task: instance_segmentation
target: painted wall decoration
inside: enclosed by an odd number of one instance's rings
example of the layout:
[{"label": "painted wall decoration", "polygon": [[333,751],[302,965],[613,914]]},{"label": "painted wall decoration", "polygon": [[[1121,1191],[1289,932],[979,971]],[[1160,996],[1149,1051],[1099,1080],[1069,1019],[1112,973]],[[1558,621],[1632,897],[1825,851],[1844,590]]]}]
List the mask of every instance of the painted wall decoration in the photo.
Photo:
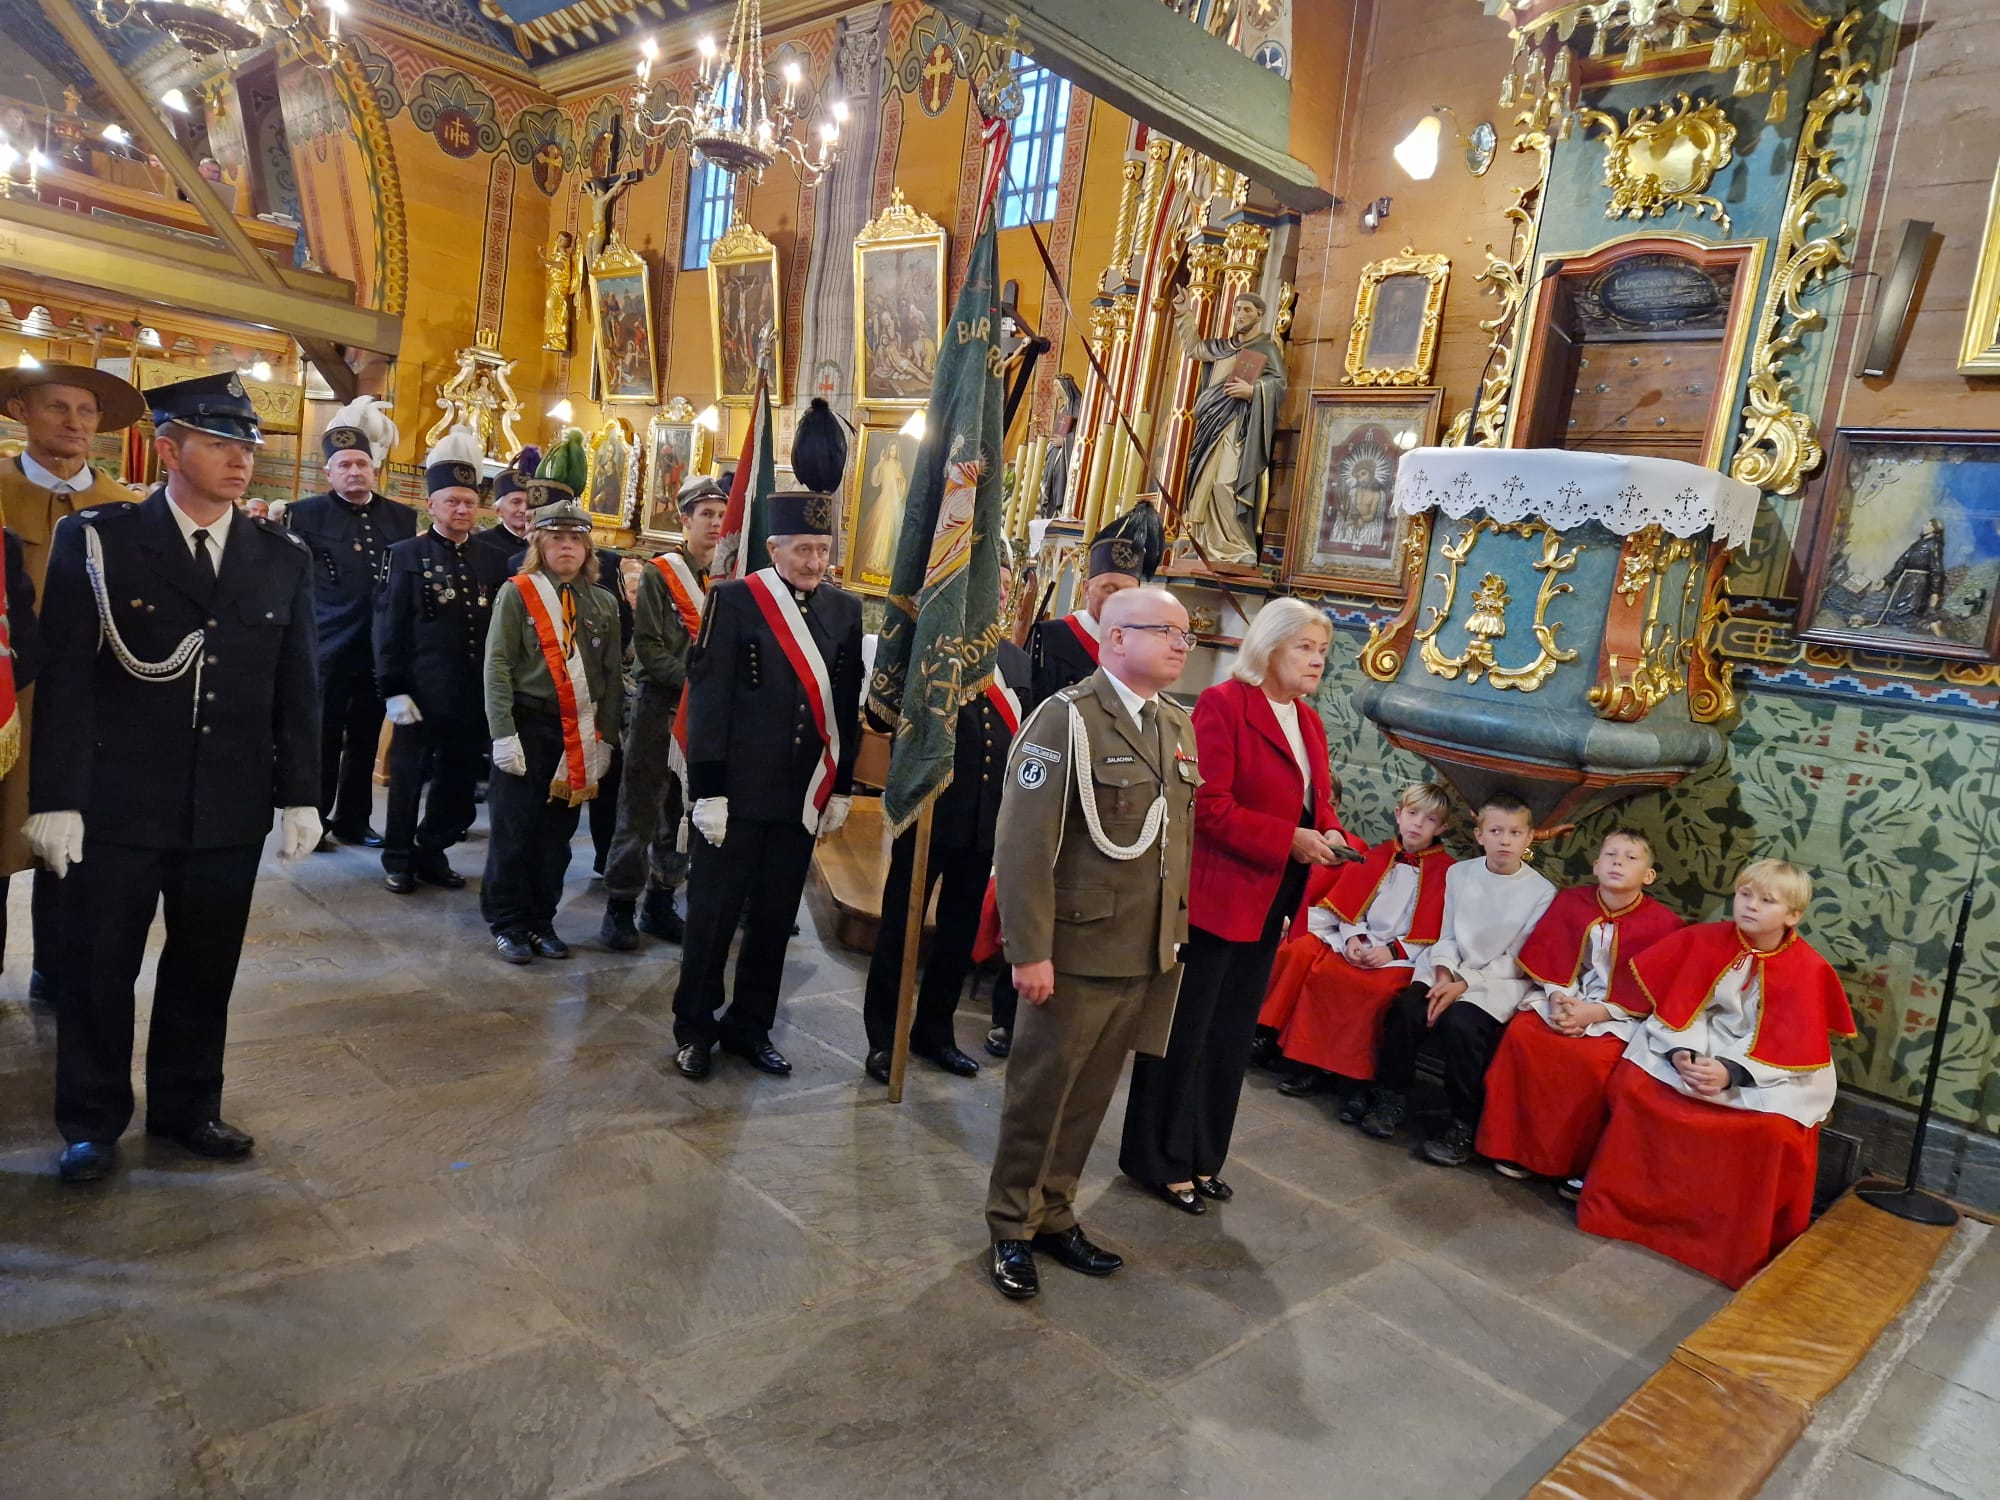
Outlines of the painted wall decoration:
[{"label": "painted wall decoration", "polygon": [[887,595],[895,549],[919,446],[918,440],[893,426],[863,424],[851,469],[850,496],[845,533],[848,540],[842,559],[844,587],[866,594]]},{"label": "painted wall decoration", "polygon": [[1307,419],[1305,466],[1297,477],[1288,522],[1283,581],[1295,587],[1331,589],[1399,599],[1406,587],[1406,549],[1414,522],[1390,504],[1402,453],[1435,442],[1443,393],[1440,388],[1373,391],[1343,390],[1313,393]]},{"label": "painted wall decoration", "polygon": [[498,123],[496,102],[491,94],[463,72],[441,71],[425,75],[409,105],[410,118],[418,127],[427,131],[447,155],[462,159],[480,153],[498,152],[506,138]]},{"label": "painted wall decoration", "polygon": [[934,219],[908,206],[898,188],[889,206],[862,230],[854,246],[854,275],[856,306],[855,357],[861,403],[871,405],[917,405],[929,400],[944,319],[945,231]]},{"label": "painted wall decoration", "polygon": [[546,196],[553,196],[576,161],[576,140],[574,123],[567,113],[555,107],[526,109],[517,115],[505,141],[506,149],[516,163],[527,168],[537,188]]},{"label": "painted wall decoration", "polygon": [[2000,647],[2000,434],[1869,430],[1843,430],[1836,435],[1822,491],[1820,532],[1799,613],[1804,638],[1873,649],[1969,659],[1992,659]]}]

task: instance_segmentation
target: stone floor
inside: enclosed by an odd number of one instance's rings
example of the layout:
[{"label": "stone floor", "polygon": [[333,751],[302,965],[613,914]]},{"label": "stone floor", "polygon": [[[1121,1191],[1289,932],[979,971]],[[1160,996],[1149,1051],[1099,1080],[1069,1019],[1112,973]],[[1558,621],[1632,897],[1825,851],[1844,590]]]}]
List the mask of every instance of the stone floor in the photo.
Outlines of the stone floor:
[{"label": "stone floor", "polygon": [[[774,1082],[725,1057],[704,1087],[672,1073],[667,1023],[677,948],[618,956],[581,943],[573,962],[509,969],[488,955],[471,892],[389,896],[371,857],[352,850],[266,868],[234,1006],[227,1113],[262,1142],[249,1166],[208,1167],[128,1136],[126,1171],[99,1189],[57,1184],[47,1111],[52,1021],[26,1005],[20,964],[0,976],[0,1491],[27,1500],[124,1497],[903,1496],[1499,1496],[1519,1494],[1725,1299],[1719,1287],[1639,1250],[1582,1236],[1553,1194],[1481,1171],[1442,1172],[1338,1127],[1318,1101],[1289,1101],[1253,1077],[1229,1174],[1239,1197],[1198,1220],[1174,1213],[1114,1176],[1116,1107],[1084,1192],[1085,1223],[1131,1265],[1106,1283],[1047,1268],[1040,1300],[1009,1305],[983,1282],[981,1202],[1001,1097],[1001,1067],[960,1083],[918,1063],[900,1109],[861,1077],[860,961],[820,945],[810,913],[790,959],[779,1044],[798,1072]],[[601,908],[580,856],[561,927],[575,941],[594,931]],[[14,930],[26,928],[26,881],[14,882]],[[972,1050],[985,1027],[969,1009],[958,1028]],[[472,842],[457,863],[476,872],[484,844]]]}]

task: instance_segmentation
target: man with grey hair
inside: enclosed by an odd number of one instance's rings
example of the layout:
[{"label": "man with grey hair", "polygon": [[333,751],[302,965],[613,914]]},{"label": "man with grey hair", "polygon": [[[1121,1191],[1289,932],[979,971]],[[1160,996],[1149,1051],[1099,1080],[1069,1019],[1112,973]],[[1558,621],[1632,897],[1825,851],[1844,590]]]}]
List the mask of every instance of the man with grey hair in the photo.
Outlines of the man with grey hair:
[{"label": "man with grey hair", "polygon": [[1122,1266],[1121,1258],[1091,1243],[1077,1221],[1074,1202],[1080,1176],[1129,1051],[1163,1052],[1170,1030],[1179,978],[1178,947],[1188,936],[1186,907],[1195,791],[1200,781],[1191,719],[1163,693],[1180,678],[1192,640],[1184,607],[1163,589],[1130,589],[1104,602],[1098,671],[1043,702],[1023,725],[1010,756],[993,857],[1004,947],[1020,999],[986,1211],[990,1278],[1003,1296],[1023,1300],[1039,1292],[1035,1250],[1082,1274],[1105,1277]]}]

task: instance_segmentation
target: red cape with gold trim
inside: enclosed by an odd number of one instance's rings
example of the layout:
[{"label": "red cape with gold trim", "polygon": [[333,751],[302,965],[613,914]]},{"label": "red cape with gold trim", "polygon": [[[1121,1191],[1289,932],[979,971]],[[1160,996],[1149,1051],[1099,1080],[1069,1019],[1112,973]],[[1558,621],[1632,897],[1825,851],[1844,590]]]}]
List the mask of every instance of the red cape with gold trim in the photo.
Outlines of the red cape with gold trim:
[{"label": "red cape with gold trim", "polygon": [[[1324,904],[1345,922],[1360,923],[1402,847],[1398,839],[1391,838],[1371,848],[1362,861],[1344,863],[1328,882],[1316,868],[1317,882],[1309,881],[1306,897],[1306,905]],[[1455,861],[1442,845],[1434,845],[1415,856],[1420,885],[1411,928],[1400,940],[1418,944],[1435,944],[1441,932],[1446,873]]]},{"label": "red cape with gold trim", "polygon": [[1680,917],[1644,892],[1626,908],[1614,912],[1605,906],[1598,885],[1569,887],[1559,892],[1522,947],[1518,961],[1526,976],[1551,989],[1573,989],[1590,961],[1590,933],[1599,922],[1609,923],[1613,930],[1610,959],[1612,1002],[1631,1015],[1646,1015],[1652,1006],[1626,971],[1625,962],[1682,927]]},{"label": "red cape with gold trim", "polygon": [[1830,1034],[1853,1036],[1856,1028],[1842,984],[1830,964],[1793,931],[1777,949],[1765,954],[1749,948],[1732,921],[1692,925],[1658,942],[1628,963],[1661,1023],[1677,1031],[1689,1027],[1713,995],[1718,983],[1746,952],[1752,953],[1759,985],[1759,1017],[1748,1056],[1768,1066],[1805,1072],[1831,1063]]}]

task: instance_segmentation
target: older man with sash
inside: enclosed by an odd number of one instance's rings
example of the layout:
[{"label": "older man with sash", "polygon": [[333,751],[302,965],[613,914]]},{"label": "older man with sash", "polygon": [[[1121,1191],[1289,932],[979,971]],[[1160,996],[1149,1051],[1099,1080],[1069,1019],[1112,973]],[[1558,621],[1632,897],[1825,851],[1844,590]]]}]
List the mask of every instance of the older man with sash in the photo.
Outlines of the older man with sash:
[{"label": "older man with sash", "polygon": [[698,632],[707,595],[707,577],[727,511],[728,495],[712,477],[694,476],[683,485],[677,498],[685,535],[681,545],[655,558],[643,569],[634,614],[633,651],[640,686],[624,740],[624,770],[617,800],[617,820],[604,873],[607,906],[600,937],[607,946],[621,951],[637,948],[640,931],[676,943],[684,938],[684,925],[673,902],[688,862],[678,835],[684,812],[687,738],[683,704],[689,651]]},{"label": "older man with sash", "polygon": [[[716,1043],[769,1074],[788,1075],[792,1066],[770,1043],[791,925],[802,895],[816,838],[836,832],[846,820],[856,752],[862,672],[862,626],[859,600],[822,580],[829,565],[836,504],[831,496],[781,492],[768,500],[770,566],[710,589],[701,631],[689,659],[685,706],[692,827],[687,928],[680,981],[674,1002],[676,1065],[690,1079],[708,1077]],[[747,905],[748,915],[731,1004],[718,1018],[730,940]]]}]

